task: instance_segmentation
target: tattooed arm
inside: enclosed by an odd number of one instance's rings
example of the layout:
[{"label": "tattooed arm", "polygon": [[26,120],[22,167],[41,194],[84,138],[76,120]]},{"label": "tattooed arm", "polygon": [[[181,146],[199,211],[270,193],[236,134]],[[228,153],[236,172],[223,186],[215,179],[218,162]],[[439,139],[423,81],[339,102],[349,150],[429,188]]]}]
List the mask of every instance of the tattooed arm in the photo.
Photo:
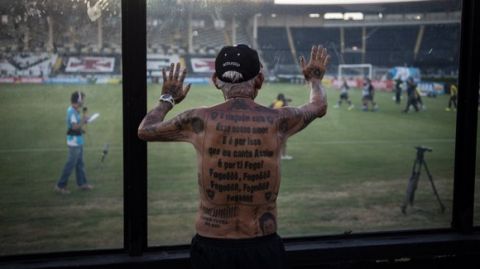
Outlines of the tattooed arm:
[{"label": "tattooed arm", "polygon": [[203,130],[203,121],[198,110],[194,109],[185,111],[171,119],[166,121],[164,121],[165,116],[171,108],[171,104],[162,102],[155,108],[146,115],[139,127],[138,132],[139,138],[146,141],[180,141],[191,142],[194,134],[197,134]]},{"label": "tattooed arm", "polygon": [[[190,110],[180,114],[168,121],[164,121],[166,114],[172,109],[174,104],[167,101],[159,101],[159,105],[149,112],[147,114],[139,126],[138,133],[139,138],[148,141],[191,141],[192,134],[203,130],[203,122],[198,114],[198,110]],[[180,65],[178,62],[176,66],[172,62],[169,72],[168,77],[164,69],[162,70],[163,78],[162,95],[171,97],[176,105],[180,103],[186,96],[190,88],[190,84],[183,88],[183,84],[186,74],[185,68],[180,76]]]},{"label": "tattooed arm", "polygon": [[326,49],[319,46],[312,46],[311,55],[308,64],[305,63],[305,59],[301,56],[300,63],[305,79],[309,83],[311,88],[310,93],[310,99],[308,103],[300,107],[296,108],[287,107],[280,109],[282,122],[281,131],[283,131],[287,137],[303,129],[315,119],[324,116],[327,111],[327,106],[326,91],[323,87],[321,82],[325,73],[329,58],[329,56]]}]

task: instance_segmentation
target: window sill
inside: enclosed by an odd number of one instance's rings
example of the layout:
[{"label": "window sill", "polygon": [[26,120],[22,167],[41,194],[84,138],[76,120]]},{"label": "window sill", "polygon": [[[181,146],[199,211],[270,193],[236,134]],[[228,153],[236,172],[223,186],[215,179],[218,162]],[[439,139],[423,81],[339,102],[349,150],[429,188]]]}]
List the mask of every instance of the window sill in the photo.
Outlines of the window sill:
[{"label": "window sill", "polygon": [[[291,238],[284,239],[289,262],[292,268],[308,268],[322,266],[343,265],[339,268],[353,268],[361,265],[390,267],[392,264],[410,266],[417,264],[455,264],[466,262],[479,262],[477,258],[480,254],[480,235],[479,231],[468,235],[456,233],[449,230],[443,230],[429,231],[398,232],[318,237]],[[189,268],[189,245],[150,248],[141,256],[133,257],[121,250],[80,252],[70,253],[55,253],[5,257],[0,258],[0,267],[13,268],[117,268],[121,267],[164,268]]]}]

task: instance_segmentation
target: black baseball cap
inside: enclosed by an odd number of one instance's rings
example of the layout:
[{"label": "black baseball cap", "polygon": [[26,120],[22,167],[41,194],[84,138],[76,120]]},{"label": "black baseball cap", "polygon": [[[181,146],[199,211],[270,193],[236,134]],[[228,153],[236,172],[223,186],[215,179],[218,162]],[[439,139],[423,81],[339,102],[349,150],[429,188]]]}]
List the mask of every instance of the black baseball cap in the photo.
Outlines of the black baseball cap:
[{"label": "black baseball cap", "polygon": [[[255,77],[260,71],[261,66],[258,54],[256,50],[252,49],[247,45],[240,44],[235,46],[226,46],[221,49],[216,58],[215,63],[215,68],[216,76],[222,81],[229,83],[238,83],[242,82],[247,81]],[[223,77],[224,72],[225,73],[229,71],[236,71],[242,74],[243,78],[237,81],[233,81],[229,78]]]}]

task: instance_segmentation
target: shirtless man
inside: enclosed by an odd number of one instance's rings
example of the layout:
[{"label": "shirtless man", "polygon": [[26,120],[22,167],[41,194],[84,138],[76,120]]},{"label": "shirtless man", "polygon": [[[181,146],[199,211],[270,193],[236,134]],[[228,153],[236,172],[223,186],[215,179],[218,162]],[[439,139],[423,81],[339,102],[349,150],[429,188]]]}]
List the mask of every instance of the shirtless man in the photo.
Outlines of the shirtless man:
[{"label": "shirtless man", "polygon": [[277,233],[277,209],[276,202],[280,185],[280,157],[281,145],[292,135],[300,131],[315,119],[324,116],[327,110],[326,92],[321,84],[329,58],[326,49],[316,46],[312,47],[309,63],[301,56],[300,63],[303,73],[311,88],[309,102],[300,107],[285,107],[277,110],[265,107],[254,102],[264,80],[257,52],[245,45],[225,46],[217,55],[215,63],[215,72],[212,76],[213,84],[224,94],[225,102],[214,106],[191,109],[179,114],[170,120],[164,121],[165,116],[173,107],[184,99],[190,89],[190,84],[183,88],[186,71],[180,72],[180,64],[171,65],[168,74],[163,69],[163,82],[162,93],[158,105],[146,115],[139,127],[138,134],[141,139],[148,141],[179,141],[192,143],[196,150],[198,167],[198,183],[200,198],[196,222],[196,236],[192,239],[191,260],[193,268],[284,268],[286,264],[283,244]]}]

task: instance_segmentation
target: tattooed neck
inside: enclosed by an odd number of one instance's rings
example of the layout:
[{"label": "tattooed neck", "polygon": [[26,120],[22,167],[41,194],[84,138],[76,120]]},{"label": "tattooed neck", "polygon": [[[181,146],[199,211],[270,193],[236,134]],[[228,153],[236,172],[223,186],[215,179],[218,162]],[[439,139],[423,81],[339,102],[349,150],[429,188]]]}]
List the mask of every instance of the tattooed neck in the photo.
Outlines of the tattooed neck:
[{"label": "tattooed neck", "polygon": [[256,90],[249,88],[245,88],[241,87],[243,88],[232,88],[227,91],[224,91],[224,95],[225,99],[240,98],[247,98],[254,99],[256,96]]}]

